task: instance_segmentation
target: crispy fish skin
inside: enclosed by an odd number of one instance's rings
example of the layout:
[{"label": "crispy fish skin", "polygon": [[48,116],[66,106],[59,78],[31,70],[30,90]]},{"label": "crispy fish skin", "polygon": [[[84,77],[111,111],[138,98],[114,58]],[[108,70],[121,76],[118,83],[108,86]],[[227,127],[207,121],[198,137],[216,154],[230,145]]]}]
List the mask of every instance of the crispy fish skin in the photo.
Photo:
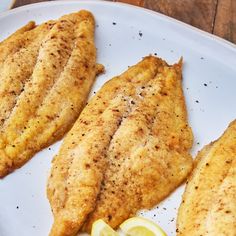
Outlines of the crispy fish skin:
[{"label": "crispy fish skin", "polygon": [[0,166],[0,176],[2,177],[25,163],[38,151],[54,142],[62,137],[71,127],[81,111],[85,103],[91,87],[94,81],[97,72],[96,63],[96,49],[94,43],[94,32],[95,24],[94,19],[91,13],[87,11],[79,11],[62,17],[53,25],[51,29],[41,42],[39,49],[37,58],[33,70],[17,98],[15,105],[6,120],[4,120],[0,136],[0,151],[1,155]]},{"label": "crispy fish skin", "polygon": [[54,215],[54,223],[50,235],[67,236],[75,235],[82,227],[89,232],[92,222],[101,217],[114,228],[131,215],[135,214],[138,209],[151,207],[163,199],[183,181],[192,168],[192,160],[188,152],[192,145],[192,134],[187,122],[185,105],[181,85],[181,64],[170,67],[160,59],[150,55],[121,75],[114,78],[105,84],[86,106],[76,123],[66,137],[58,155],[54,158],[51,173],[48,182],[48,196]]},{"label": "crispy fish skin", "polygon": [[236,157],[236,147],[235,143],[236,137],[236,121],[233,121],[229,126],[221,137],[213,143],[206,146],[201,150],[197,156],[197,161],[196,166],[188,181],[180,208],[179,207],[177,222],[177,236],[183,236],[187,235],[196,236],[202,235],[207,236],[236,236]]}]

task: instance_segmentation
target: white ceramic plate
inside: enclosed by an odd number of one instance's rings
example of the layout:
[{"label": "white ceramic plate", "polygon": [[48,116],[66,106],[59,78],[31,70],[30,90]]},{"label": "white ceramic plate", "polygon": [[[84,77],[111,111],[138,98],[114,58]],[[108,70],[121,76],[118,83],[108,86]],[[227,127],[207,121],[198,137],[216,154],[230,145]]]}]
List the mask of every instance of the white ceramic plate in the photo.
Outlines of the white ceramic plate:
[{"label": "white ceramic plate", "polygon": [[[236,108],[235,104],[236,98],[236,49],[235,45],[172,19],[154,12],[129,5],[98,1],[81,1],[51,2],[30,5],[0,14],[1,40],[29,21],[34,20],[38,23],[51,19],[55,19],[64,14],[84,9],[90,10],[95,16],[97,24],[96,31],[96,43],[98,50],[98,62],[105,64],[107,73],[99,77],[93,88],[92,92],[98,90],[105,81],[127,69],[128,66],[137,63],[143,56],[154,53],[172,63],[178,61],[180,57],[184,57],[183,83],[189,116],[189,121],[194,133],[195,139],[193,150],[193,156],[204,145],[217,138],[227,126],[229,122],[236,118]],[[0,181],[0,236],[7,236],[43,236],[48,234],[52,221],[52,216],[45,189],[47,176],[50,168],[50,161],[59,148],[60,142],[37,154],[34,158],[23,167]],[[183,189],[183,185],[157,207],[142,214],[160,224],[169,236],[175,235],[175,220]]]},{"label": "white ceramic plate", "polygon": [[15,1],[16,0],[0,0],[0,12],[1,12],[11,9],[11,8],[13,5]]}]

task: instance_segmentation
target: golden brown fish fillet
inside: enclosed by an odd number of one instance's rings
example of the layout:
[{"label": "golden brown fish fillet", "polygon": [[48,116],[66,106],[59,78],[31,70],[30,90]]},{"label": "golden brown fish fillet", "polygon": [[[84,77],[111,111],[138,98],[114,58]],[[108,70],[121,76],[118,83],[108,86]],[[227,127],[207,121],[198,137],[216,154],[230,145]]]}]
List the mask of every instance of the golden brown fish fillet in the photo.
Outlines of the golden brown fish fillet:
[{"label": "golden brown fish fillet", "polygon": [[177,236],[184,236],[235,236],[236,234],[236,121],[233,121],[223,135],[216,141],[204,147],[199,153],[197,157],[197,163],[195,168],[189,179],[183,196],[183,200],[178,212],[177,227]]},{"label": "golden brown fish fillet", "polygon": [[0,70],[3,62],[4,62],[6,58],[9,54],[14,53],[21,48],[31,41],[33,41],[28,38],[31,33],[30,31],[35,28],[35,22],[31,21],[30,22],[21,28],[11,35],[6,39],[1,42],[0,43]]},{"label": "golden brown fish fillet", "polygon": [[[12,46],[14,41],[8,44],[8,40],[5,41],[6,45],[3,48],[7,50],[2,51],[1,58],[5,58],[5,59],[0,67],[1,78],[0,93],[0,131],[2,128],[2,126],[5,121],[10,115],[15,105],[19,95],[21,94],[27,81],[29,80],[32,73],[36,64],[40,46],[43,40],[52,28],[54,24],[53,22],[48,22],[37,27],[30,31],[27,31],[22,39],[22,44],[17,50],[12,53]],[[14,36],[11,36],[9,41],[13,40]],[[9,51],[6,49],[9,48]]]},{"label": "golden brown fish fillet", "polygon": [[[2,123],[0,137],[0,176],[2,177],[22,165],[27,161],[38,151],[59,139],[69,130],[83,108],[97,72],[96,63],[96,49],[94,43],[94,19],[91,13],[84,11],[63,16],[57,21],[42,25],[37,27],[29,32],[33,32],[38,30],[34,40],[25,47],[21,48],[11,56],[8,56],[4,63],[2,71],[3,75],[0,87],[0,111]],[[43,32],[44,25],[47,29],[51,27],[49,31]]]},{"label": "golden brown fish fillet", "polygon": [[189,151],[192,145],[192,133],[187,123],[186,110],[181,84],[181,63],[173,66],[168,66],[165,62],[158,58],[150,56],[145,58],[139,63],[121,75],[107,82],[91,100],[85,108],[77,121],[65,139],[59,153],[54,159],[50,177],[48,183],[48,196],[55,217],[50,236],[71,236],[77,233],[83,225],[85,230],[90,231],[92,222],[101,218],[114,227],[118,226],[123,220],[136,213],[138,209],[152,207],[171,193],[186,177],[192,168],[192,161]]}]

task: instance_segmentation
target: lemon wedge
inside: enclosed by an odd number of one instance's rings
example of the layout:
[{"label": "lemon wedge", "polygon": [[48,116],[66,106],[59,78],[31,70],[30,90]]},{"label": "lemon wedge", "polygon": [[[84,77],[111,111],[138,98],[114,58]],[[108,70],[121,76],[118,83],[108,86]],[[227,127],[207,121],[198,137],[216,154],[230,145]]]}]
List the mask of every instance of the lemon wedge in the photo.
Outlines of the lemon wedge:
[{"label": "lemon wedge", "polygon": [[165,232],[156,224],[151,221],[141,217],[133,217],[123,222],[120,226],[120,228],[125,235],[128,236],[167,236]]},{"label": "lemon wedge", "polygon": [[91,236],[119,236],[119,234],[115,231],[107,224],[102,220],[100,219],[96,221],[95,221],[92,226]]}]

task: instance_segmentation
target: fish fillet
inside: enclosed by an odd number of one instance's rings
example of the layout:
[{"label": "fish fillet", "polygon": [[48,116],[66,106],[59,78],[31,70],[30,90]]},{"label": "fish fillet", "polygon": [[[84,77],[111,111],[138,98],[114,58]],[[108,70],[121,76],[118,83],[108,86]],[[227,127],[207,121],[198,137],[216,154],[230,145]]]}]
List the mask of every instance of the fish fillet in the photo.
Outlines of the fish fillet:
[{"label": "fish fillet", "polygon": [[[34,67],[36,63],[40,45],[42,41],[49,32],[53,25],[52,21],[50,23],[46,23],[39,26],[30,31],[19,35],[19,36],[16,40],[14,36],[12,36],[2,43],[5,44],[1,47],[0,45],[0,53],[1,59],[4,59],[0,68],[1,75],[0,94],[0,131],[2,130],[2,126],[5,121],[9,116],[15,105],[18,97],[24,89],[25,84],[30,77],[33,71]],[[20,37],[20,42],[18,45],[18,40]],[[18,32],[16,32],[16,37],[18,36]],[[12,43],[16,41],[15,45]],[[22,28],[18,31],[21,32]],[[20,46],[16,48],[14,46]]]},{"label": "fish fillet", "polygon": [[197,156],[197,164],[189,180],[184,193],[182,203],[179,209],[177,223],[177,236],[201,236],[236,236],[236,121],[233,121],[223,135],[216,141],[204,147]]},{"label": "fish fillet", "polygon": [[169,67],[165,62],[158,58],[150,56],[145,58],[139,63],[121,75],[107,82],[91,100],[85,108],[71,130],[67,135],[62,145],[58,155],[54,158],[50,177],[48,183],[48,196],[54,216],[54,222],[50,236],[73,236],[80,230],[90,231],[92,222],[101,218],[113,227],[117,227],[123,220],[136,213],[138,209],[152,207],[171,193],[186,177],[192,168],[192,159],[189,153],[192,143],[192,134],[187,122],[186,110],[181,83],[181,63]]},{"label": "fish fillet", "polygon": [[35,28],[35,22],[32,21],[30,22],[18,30],[6,39],[4,41],[0,42],[0,70],[3,62],[4,62],[8,55],[9,55],[15,52],[21,48],[21,47],[26,46],[27,43],[31,43],[29,42],[32,41],[32,36],[30,41],[29,39],[29,34],[30,36],[32,32],[31,30]]},{"label": "fish fillet", "polygon": [[[97,72],[101,69],[101,66],[96,66],[96,49],[94,43],[94,20],[92,14],[86,11],[81,11],[61,17],[58,21],[50,21],[31,30],[27,31],[29,27],[24,28],[17,33],[15,37],[21,37],[22,31],[27,30],[23,33],[25,41],[22,46],[17,45],[17,49],[9,49],[1,70],[0,101],[0,118],[1,122],[0,129],[0,177],[4,176],[15,169],[20,167],[32,157],[36,152],[58,140],[69,130],[80,113],[86,101],[89,92]],[[14,40],[14,35],[1,44],[11,43],[9,48]]]}]

